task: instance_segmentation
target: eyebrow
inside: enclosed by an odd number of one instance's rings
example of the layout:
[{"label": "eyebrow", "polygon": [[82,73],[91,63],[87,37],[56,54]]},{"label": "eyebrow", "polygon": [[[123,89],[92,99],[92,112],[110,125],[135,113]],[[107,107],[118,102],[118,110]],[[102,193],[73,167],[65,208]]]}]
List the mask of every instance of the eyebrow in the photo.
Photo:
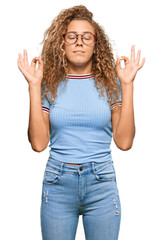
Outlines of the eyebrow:
[{"label": "eyebrow", "polygon": [[[85,32],[81,32],[84,33],[92,33],[89,31],[83,31]],[[79,33],[75,31],[70,31],[68,32],[75,33]]]}]

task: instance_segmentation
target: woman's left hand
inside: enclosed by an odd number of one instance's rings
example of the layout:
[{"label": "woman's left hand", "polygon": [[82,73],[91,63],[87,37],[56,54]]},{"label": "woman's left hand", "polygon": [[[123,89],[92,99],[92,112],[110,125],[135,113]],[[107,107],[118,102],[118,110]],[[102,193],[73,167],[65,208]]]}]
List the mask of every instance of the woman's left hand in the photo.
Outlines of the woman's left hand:
[{"label": "woman's left hand", "polygon": [[[131,54],[130,61],[128,57],[124,56],[120,57],[122,58],[117,57],[116,68],[117,75],[119,79],[121,84],[127,84],[133,82],[135,77],[138,70],[142,68],[145,62],[145,58],[143,58],[141,63],[139,64],[141,52],[141,50],[138,51],[136,59],[135,58],[135,47],[134,44],[131,48]],[[125,66],[125,68],[122,68],[120,62],[120,60],[124,60]]]}]

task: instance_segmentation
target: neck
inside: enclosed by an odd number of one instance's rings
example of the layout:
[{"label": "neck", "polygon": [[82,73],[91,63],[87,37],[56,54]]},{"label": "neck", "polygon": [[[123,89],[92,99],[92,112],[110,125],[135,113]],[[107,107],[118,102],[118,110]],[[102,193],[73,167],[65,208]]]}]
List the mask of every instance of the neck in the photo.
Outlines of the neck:
[{"label": "neck", "polygon": [[74,74],[78,75],[83,74],[88,74],[92,72],[92,62],[90,62],[84,65],[76,66],[69,64],[68,70],[68,74]]}]

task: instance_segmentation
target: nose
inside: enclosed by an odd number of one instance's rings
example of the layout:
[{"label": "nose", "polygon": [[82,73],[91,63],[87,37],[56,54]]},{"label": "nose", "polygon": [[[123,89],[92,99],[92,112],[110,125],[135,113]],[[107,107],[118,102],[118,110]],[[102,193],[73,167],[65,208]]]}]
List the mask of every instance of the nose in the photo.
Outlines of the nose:
[{"label": "nose", "polygon": [[82,45],[83,44],[82,40],[82,36],[80,35],[79,34],[76,42],[77,46],[78,44]]}]

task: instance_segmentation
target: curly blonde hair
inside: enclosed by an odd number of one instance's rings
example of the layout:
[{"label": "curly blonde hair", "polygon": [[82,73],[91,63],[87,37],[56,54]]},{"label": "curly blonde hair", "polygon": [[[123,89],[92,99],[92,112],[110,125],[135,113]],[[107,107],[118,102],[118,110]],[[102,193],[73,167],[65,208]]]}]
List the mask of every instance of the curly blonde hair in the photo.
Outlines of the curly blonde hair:
[{"label": "curly blonde hair", "polygon": [[103,29],[98,23],[93,20],[93,15],[84,5],[79,5],[71,8],[62,10],[57,17],[54,18],[50,26],[44,33],[43,41],[42,40],[41,45],[43,43],[43,47],[41,53],[41,57],[44,64],[43,77],[41,85],[43,91],[42,98],[42,102],[44,97],[49,92],[53,94],[50,97],[52,104],[57,96],[57,88],[61,80],[65,84],[67,83],[68,67],[68,61],[65,54],[64,47],[64,41],[62,37],[63,34],[66,33],[68,26],[71,21],[75,19],[82,20],[86,20],[91,23],[95,30],[95,34],[97,39],[95,43],[94,53],[92,57],[92,71],[95,82],[96,87],[101,91],[99,96],[103,96],[104,89],[102,88],[105,87],[107,95],[107,101],[110,105],[119,99],[120,88],[117,82],[117,76],[115,68],[116,64],[113,55],[111,44],[109,39],[105,33]]}]

